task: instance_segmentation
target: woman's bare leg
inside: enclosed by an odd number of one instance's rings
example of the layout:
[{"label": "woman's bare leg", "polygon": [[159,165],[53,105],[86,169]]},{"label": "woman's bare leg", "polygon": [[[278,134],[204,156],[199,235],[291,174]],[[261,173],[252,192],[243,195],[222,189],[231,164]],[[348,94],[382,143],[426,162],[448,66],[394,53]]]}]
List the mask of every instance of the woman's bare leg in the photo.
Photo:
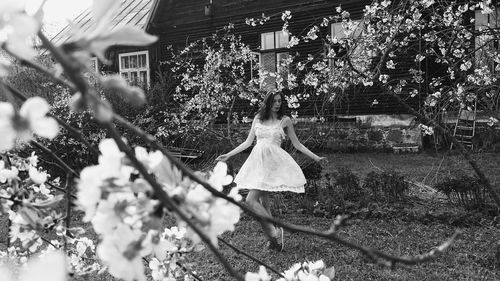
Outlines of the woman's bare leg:
[{"label": "woman's bare leg", "polygon": [[262,197],[261,195],[261,203],[268,213],[268,215],[272,217],[271,206],[271,196],[269,192],[264,192]]},{"label": "woman's bare leg", "polygon": [[[258,214],[264,216],[271,216],[270,212],[266,208],[262,203],[269,200],[269,195],[267,192],[258,190],[250,190],[246,198],[247,204]],[[262,221],[259,221],[263,229],[265,235],[269,238],[276,237],[276,231],[274,226],[270,223]]]}]

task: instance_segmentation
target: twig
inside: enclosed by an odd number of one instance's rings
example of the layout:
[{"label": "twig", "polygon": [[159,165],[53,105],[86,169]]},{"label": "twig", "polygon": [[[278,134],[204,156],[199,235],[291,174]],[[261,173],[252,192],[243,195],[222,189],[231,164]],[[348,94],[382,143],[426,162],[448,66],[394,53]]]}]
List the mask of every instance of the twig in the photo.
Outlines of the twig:
[{"label": "twig", "polygon": [[[283,227],[283,228],[293,232],[300,232],[324,238],[328,240],[336,242],[343,245],[357,250],[374,259],[381,258],[390,261],[391,265],[396,263],[409,264],[415,264],[431,260],[435,255],[435,253],[431,255],[430,253],[424,255],[426,259],[422,259],[422,255],[415,256],[415,260],[411,257],[398,257],[389,255],[372,248],[366,247],[350,242],[339,237],[330,231],[324,232],[320,232],[307,227],[299,226],[292,224],[286,223],[282,221],[271,217],[258,214],[243,204],[215,189],[213,187],[198,176],[178,160],[171,155],[169,151],[164,148],[150,135],[139,128],[132,125],[125,119],[115,114],[114,119],[143,139],[154,148],[162,152],[182,173],[203,186],[215,196],[226,200],[239,207],[244,211],[256,219],[265,221]],[[453,241],[458,233],[452,235],[452,239],[447,241]],[[447,247],[440,247],[440,249],[446,249]],[[447,242],[442,245],[449,245]]]},{"label": "twig", "polygon": [[433,179],[436,183],[437,181],[437,177],[443,162],[445,158],[445,157],[444,155],[441,161],[437,170],[436,169],[436,173]]},{"label": "twig", "polygon": [[40,235],[40,239],[45,242],[47,243],[56,249],[60,249],[60,247],[55,246],[52,242],[45,238],[41,236]]},{"label": "twig", "polygon": [[254,257],[240,249],[234,246],[230,243],[219,237],[218,240],[239,254],[240,254],[261,265],[262,265],[280,276],[281,277],[285,278],[278,270],[266,263]]},{"label": "twig", "polygon": [[416,116],[421,122],[427,125],[433,126],[436,130],[440,132],[450,139],[453,144],[459,149],[461,153],[468,162],[475,172],[481,182],[487,189],[494,200],[498,208],[500,209],[500,196],[495,188],[491,184],[489,179],[479,167],[476,161],[472,157],[470,153],[462,143],[460,142],[439,122],[432,120],[414,109],[401,99],[399,95],[392,93],[391,95],[412,114]]},{"label": "twig", "polygon": [[76,177],[79,177],[78,173],[75,171],[70,167],[60,158],[53,152],[49,149],[34,140],[33,140],[29,142],[34,146],[40,149],[46,153],[57,162],[58,165],[66,172],[72,174]]},{"label": "twig", "polygon": [[56,82],[67,87],[71,89],[74,89],[75,87],[71,82],[61,78],[55,75],[49,71],[44,67],[43,66],[38,64],[33,61],[27,60],[10,51],[7,47],[2,49],[7,52],[9,55],[18,60],[23,64],[36,70],[42,73]]},{"label": "twig", "polygon": [[205,243],[206,243],[211,250],[216,256],[230,274],[238,280],[243,281],[244,279],[228,262],[222,254],[210,240],[210,239],[197,225],[192,222],[189,218],[165,192],[155,179],[150,175],[140,161],[135,156],[129,148],[123,141],[120,135],[114,126],[109,122],[104,124],[113,139],[114,139],[121,151],[125,153],[134,166],[144,178],[152,187],[158,199],[161,203],[179,216],[201,239]]},{"label": "twig", "polygon": [[88,84],[80,73],[80,67],[79,63],[71,59],[68,55],[58,48],[53,45],[48,38],[44,35],[42,31],[39,31],[37,34],[41,41],[44,47],[49,50],[56,60],[59,62],[74,85],[75,86],[71,88],[75,88],[81,92],[82,96],[86,96],[88,92]]},{"label": "twig", "polygon": [[[58,117],[52,114],[48,113],[47,115],[53,118],[63,127],[70,132],[70,134],[77,138],[79,140],[86,146],[87,146],[92,153],[96,156],[100,155],[99,151],[91,145],[89,141],[84,137],[80,130],[77,129],[71,126],[67,123]],[[8,84],[5,84],[0,81],[5,87],[19,99],[23,102],[27,100],[27,97],[22,93]]]},{"label": "twig", "polygon": [[67,251],[67,240],[66,236],[69,234],[69,230],[71,222],[71,192],[72,184],[70,184],[71,180],[71,178],[70,174],[67,174],[66,177],[65,189],[66,191],[65,195],[66,199],[66,210],[65,227],[66,229],[64,237],[64,249],[66,253]]},{"label": "twig", "polygon": [[383,170],[374,164],[370,158],[368,158],[369,162],[373,165],[372,166],[382,172],[384,172],[384,170]]}]

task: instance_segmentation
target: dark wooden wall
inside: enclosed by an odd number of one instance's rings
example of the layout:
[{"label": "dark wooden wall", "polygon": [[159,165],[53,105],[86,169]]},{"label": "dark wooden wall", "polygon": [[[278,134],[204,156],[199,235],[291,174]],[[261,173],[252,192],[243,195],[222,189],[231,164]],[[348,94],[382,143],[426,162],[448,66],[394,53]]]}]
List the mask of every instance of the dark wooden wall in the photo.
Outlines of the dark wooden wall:
[{"label": "dark wooden wall", "polygon": [[[281,19],[281,13],[289,9],[292,13],[289,29],[294,35],[303,35],[312,24],[321,22],[322,18],[334,14],[337,6],[341,5],[343,9],[349,11],[353,19],[361,18],[363,9],[371,0],[352,0],[340,1],[312,0],[308,1],[298,0],[212,0],[213,13],[209,16],[205,15],[205,7],[210,0],[161,0],[156,14],[152,19],[148,32],[160,36],[159,42],[150,48],[150,63],[152,75],[158,67],[158,61],[165,59],[167,46],[183,47],[196,40],[209,36],[229,23],[233,23],[235,27],[235,33],[241,35],[244,42],[248,44],[253,50],[258,51],[260,44],[260,33],[281,30],[283,23]],[[328,104],[324,107],[324,97],[319,96],[303,102],[298,110],[301,116],[314,116],[322,106],[326,115],[343,114],[351,115],[360,114],[393,114],[406,113],[405,109],[395,100],[388,95],[375,88],[356,87],[335,102]],[[307,43],[302,43],[290,49],[282,49],[291,53],[298,53],[301,59],[305,59],[308,53],[322,56],[324,49],[322,40],[317,40]],[[245,18],[259,18],[264,13],[272,18],[262,26],[252,27],[245,24]],[[236,111],[251,111],[255,109],[247,106],[248,102],[239,102],[236,107]],[[418,96],[408,101],[416,108],[422,100]],[[412,61],[405,58],[400,58],[397,63],[406,63],[408,68],[413,66]],[[330,32],[328,27],[323,27],[318,35],[324,37]],[[401,71],[392,75],[408,75]],[[375,98],[379,104],[373,105]],[[113,55],[118,57],[117,53]]]}]

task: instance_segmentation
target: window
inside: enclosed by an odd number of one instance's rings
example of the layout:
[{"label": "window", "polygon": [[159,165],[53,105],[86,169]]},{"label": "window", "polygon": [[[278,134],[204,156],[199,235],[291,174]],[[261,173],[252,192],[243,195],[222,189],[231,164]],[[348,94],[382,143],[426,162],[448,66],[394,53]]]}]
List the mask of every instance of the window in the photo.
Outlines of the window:
[{"label": "window", "polygon": [[289,42],[289,34],[282,31],[273,31],[275,32],[271,32],[263,33],[261,35],[261,50],[269,50],[282,48],[286,48]]},{"label": "window", "polygon": [[89,69],[95,72],[96,74],[98,71],[98,59],[96,57],[92,57],[90,61]]},{"label": "window", "polygon": [[285,81],[288,74],[288,65],[285,63],[290,56],[288,51],[280,51],[280,49],[286,48],[289,42],[289,35],[281,30],[261,34],[261,51],[259,57],[260,71],[259,75],[266,75],[261,80],[261,88],[272,90],[276,88],[277,75],[281,77],[280,81]]},{"label": "window", "polygon": [[[364,69],[368,68],[374,56],[375,55],[371,53],[363,47],[363,38],[362,36],[364,25],[359,19],[358,21],[332,23],[330,28],[332,44],[327,45],[326,51],[329,64],[331,69],[333,69],[336,60],[348,57],[355,68],[361,71]],[[358,40],[356,48],[351,50],[341,43],[332,43],[340,40]]]},{"label": "window", "polygon": [[138,51],[140,52],[135,52],[119,54],[119,67],[120,75],[134,85],[143,86],[148,86],[150,82],[149,67],[149,57],[147,51]]},{"label": "window", "polygon": [[480,35],[475,38],[475,48],[479,50],[475,52],[476,66],[481,67],[487,64],[492,72],[499,72],[499,65],[494,60],[494,59],[498,53],[500,46],[498,39],[491,39],[491,36],[487,35],[481,35],[481,31],[485,31],[487,29],[497,29],[500,25],[500,8],[497,8],[493,13],[489,14],[482,14],[481,11],[475,11],[475,30],[479,31]]},{"label": "window", "polygon": [[[361,35],[363,26],[361,26],[360,21],[351,21],[351,23],[349,24],[341,22],[332,23],[330,27],[330,32],[333,43],[339,40],[350,39],[357,39]],[[330,46],[335,53],[335,57],[341,57],[347,54],[348,50],[342,47],[340,43],[334,43]]]}]

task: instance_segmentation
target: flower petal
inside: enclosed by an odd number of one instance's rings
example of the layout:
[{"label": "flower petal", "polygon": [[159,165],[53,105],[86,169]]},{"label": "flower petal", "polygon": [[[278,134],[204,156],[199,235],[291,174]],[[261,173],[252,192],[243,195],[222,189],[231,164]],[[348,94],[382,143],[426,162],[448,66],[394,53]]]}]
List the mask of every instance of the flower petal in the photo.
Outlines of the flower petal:
[{"label": "flower petal", "polygon": [[49,111],[50,110],[50,106],[45,99],[44,99],[40,97],[32,97],[25,101],[20,110],[20,115],[26,118],[31,122],[34,119],[40,118],[45,116]]},{"label": "flower petal", "polygon": [[59,127],[57,122],[55,119],[46,117],[44,118],[38,119],[32,122],[31,125],[33,131],[38,135],[45,138],[52,139],[56,137],[59,131]]}]

